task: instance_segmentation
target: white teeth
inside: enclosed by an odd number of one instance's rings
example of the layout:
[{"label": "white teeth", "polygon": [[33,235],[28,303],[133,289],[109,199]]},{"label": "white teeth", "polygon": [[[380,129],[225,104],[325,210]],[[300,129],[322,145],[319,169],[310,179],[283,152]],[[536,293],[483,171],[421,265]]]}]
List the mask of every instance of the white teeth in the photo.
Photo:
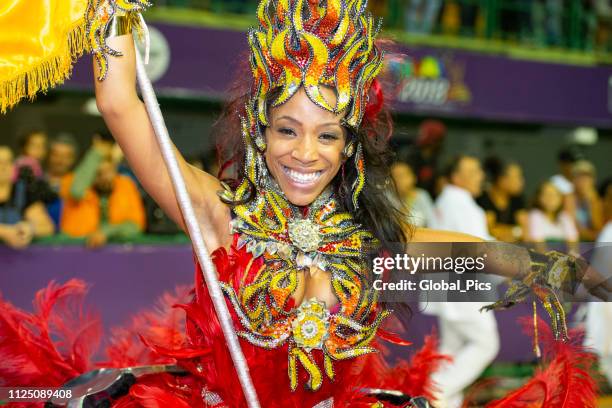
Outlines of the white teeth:
[{"label": "white teeth", "polygon": [[314,181],[321,176],[322,172],[320,171],[308,173],[304,173],[298,172],[287,167],[283,165],[283,170],[289,177],[291,179],[297,183],[305,184],[310,183]]}]

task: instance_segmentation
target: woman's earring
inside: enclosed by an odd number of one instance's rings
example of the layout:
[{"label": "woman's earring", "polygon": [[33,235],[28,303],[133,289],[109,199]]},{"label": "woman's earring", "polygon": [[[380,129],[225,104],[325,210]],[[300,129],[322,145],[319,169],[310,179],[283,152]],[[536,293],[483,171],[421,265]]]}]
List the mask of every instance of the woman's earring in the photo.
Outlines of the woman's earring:
[{"label": "woman's earring", "polygon": [[265,140],[260,127],[258,126],[257,128],[257,132],[254,138],[254,142],[258,150],[262,153],[264,153],[267,147]]},{"label": "woman's earring", "polygon": [[346,158],[350,158],[354,153],[355,149],[354,142],[351,141],[345,146],[343,150],[343,154]]},{"label": "woman's earring", "polygon": [[359,142],[357,148],[357,152],[355,158],[355,164],[357,175],[355,180],[352,185],[352,200],[355,210],[359,209],[358,201],[359,195],[363,189],[365,184],[365,170],[365,163],[362,146]]},{"label": "woman's earring", "polygon": [[269,177],[266,164],[265,163],[265,159],[262,152],[256,152],[256,161],[257,175],[256,179],[258,188],[261,191],[265,190],[268,186],[268,177]]}]

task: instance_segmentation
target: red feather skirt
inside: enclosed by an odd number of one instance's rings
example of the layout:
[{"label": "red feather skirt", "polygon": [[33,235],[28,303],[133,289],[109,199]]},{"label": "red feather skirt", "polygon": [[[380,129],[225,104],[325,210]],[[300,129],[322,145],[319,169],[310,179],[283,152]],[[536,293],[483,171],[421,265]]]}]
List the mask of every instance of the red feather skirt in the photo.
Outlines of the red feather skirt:
[{"label": "red feather skirt", "polygon": [[[195,289],[179,288],[172,294],[165,294],[156,307],[134,316],[131,326],[113,330],[106,352],[107,361],[93,363],[91,357],[98,346],[103,331],[98,318],[83,308],[83,299],[88,286],[80,280],[72,280],[62,285],[53,282],[36,294],[33,313],[27,313],[0,299],[0,387],[33,386],[56,387],[85,372],[99,367],[125,367],[153,364],[177,364],[190,373],[184,377],[165,373],[145,376],[129,389],[129,393],[113,402],[113,407],[180,408],[219,407],[244,408],[246,402],[211,301],[198,265],[195,275]],[[359,390],[366,388],[397,390],[409,395],[432,398],[435,388],[429,377],[448,358],[438,353],[436,337],[432,335],[427,338],[422,349],[416,352],[410,360],[393,367],[387,366],[380,352],[335,363],[335,380],[326,379],[319,390],[312,392],[299,385],[295,393],[290,390],[286,347],[269,350],[256,347],[242,339],[241,343],[262,408],[310,408],[323,401],[333,397],[334,407],[370,407],[377,401]],[[548,363],[526,384],[503,399],[489,404],[491,408],[508,407],[575,408],[595,407],[595,383],[588,371],[594,358],[575,344],[562,344],[549,340],[547,351]],[[215,251],[212,256],[220,278],[238,288],[250,263],[259,262],[244,250],[233,247],[229,253],[223,247]],[[392,334],[381,330],[378,338],[398,344],[408,344]],[[217,405],[208,405],[204,396],[208,393],[216,393],[223,402]],[[299,384],[307,383],[307,374],[301,370]],[[43,407],[44,403],[8,405]]]}]

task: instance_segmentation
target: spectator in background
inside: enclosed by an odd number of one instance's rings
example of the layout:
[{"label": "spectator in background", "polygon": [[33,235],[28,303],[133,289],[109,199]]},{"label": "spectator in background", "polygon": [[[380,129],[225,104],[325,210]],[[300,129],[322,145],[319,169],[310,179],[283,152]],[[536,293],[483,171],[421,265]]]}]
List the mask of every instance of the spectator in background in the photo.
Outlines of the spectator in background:
[{"label": "spectator in background", "polygon": [[460,155],[452,160],[445,173],[449,183],[445,186],[435,202],[435,220],[436,228],[465,233],[485,239],[491,239],[484,210],[476,203],[475,198],[481,195],[484,178],[484,174],[479,160],[475,157]]},{"label": "spectator in background", "polygon": [[595,39],[596,46],[599,51],[604,51],[604,52],[612,50],[612,0],[594,0],[594,7],[597,23]]},{"label": "spectator in background", "polygon": [[[76,142],[72,135],[64,133],[59,135],[52,140],[50,144],[45,177],[51,188],[57,193],[59,193],[63,179],[69,175],[75,163],[78,152],[78,147]],[[47,204],[47,211],[53,220],[57,230],[59,230],[61,213],[63,204],[63,200],[59,197]]]},{"label": "spectator in background", "polygon": [[550,180],[557,189],[563,195],[563,202],[564,210],[569,214],[573,216],[576,210],[576,206],[574,193],[573,176],[572,172],[574,163],[582,157],[573,148],[569,147],[558,152],[558,163],[559,173],[551,177]]},{"label": "spectator in background", "polygon": [[31,131],[22,136],[19,141],[20,154],[15,163],[15,170],[14,179],[16,179],[21,172],[22,168],[29,168],[36,179],[37,178],[43,178],[43,173],[42,164],[46,158],[47,152],[47,134],[39,130]]},{"label": "spectator in background", "polygon": [[53,224],[45,210],[44,206],[31,191],[25,181],[21,179],[13,180],[13,176],[15,169],[13,154],[9,147],[0,145],[0,241],[14,248],[23,248],[28,246],[33,238],[47,236],[53,234]]},{"label": "spectator in background", "polygon": [[580,238],[582,240],[591,242],[595,241],[603,225],[603,215],[602,204],[596,188],[596,174],[594,166],[589,162],[585,160],[578,160],[573,167],[573,182],[575,193],[576,205],[575,216]]},{"label": "spectator in background", "polygon": [[541,45],[561,45],[562,39],[563,0],[534,0],[532,6],[532,25],[536,42]]},{"label": "spectator in background", "polygon": [[63,132],[53,139],[50,144],[45,176],[50,186],[58,191],[62,181],[71,171],[75,163],[78,153],[78,146],[73,136]]},{"label": "spectator in background", "polygon": [[72,174],[65,178],[62,183],[61,194],[64,201],[64,207],[61,220],[61,231],[69,236],[86,238],[86,244],[90,247],[98,247],[104,245],[110,240],[124,240],[132,238],[138,235],[145,229],[145,214],[141,197],[135,184],[128,176],[118,174],[117,166],[112,157],[114,143],[110,134],[103,133],[98,135],[94,135],[92,147]]},{"label": "spectator in background", "polygon": [[580,155],[572,148],[566,148],[558,152],[558,165],[559,173],[551,177],[551,181],[563,196],[573,194],[574,190],[574,187],[572,182],[573,176],[572,172],[574,163],[580,159]]},{"label": "spectator in background", "polygon": [[[428,304],[423,313],[434,314],[439,317],[440,337],[440,352],[453,356],[453,361],[442,366],[440,370],[433,374],[432,379],[438,386],[440,390],[436,406],[458,408],[462,406],[463,390],[472,383],[495,358],[499,350],[499,335],[494,313],[480,313],[480,308],[488,304],[479,302],[465,302],[453,303],[437,302]],[[449,183],[444,188],[435,203],[435,219],[434,228],[471,234],[486,240],[491,238],[487,226],[485,211],[478,206],[474,198],[480,195],[484,176],[479,160],[469,156],[457,156],[449,165],[446,172]]]},{"label": "spectator in background", "polygon": [[460,5],[454,0],[449,0],[444,2],[444,5],[441,17],[441,26],[442,32],[446,35],[458,35],[461,28],[461,22],[462,22]]},{"label": "spectator in background", "polygon": [[416,150],[411,151],[407,159],[407,162],[415,172],[417,179],[417,186],[427,191],[433,197],[437,196],[436,184],[438,173],[438,165],[439,159],[447,132],[446,126],[441,122],[436,120],[426,120],[420,125],[416,142]]},{"label": "spectator in background", "polygon": [[524,187],[524,180],[521,166],[514,162],[505,162],[498,157],[491,157],[485,161],[485,168],[490,183],[484,194],[479,197],[477,202],[486,212],[488,228],[491,233],[496,239],[507,242],[515,242],[523,239],[523,234],[527,227],[527,211],[525,201],[522,195]]},{"label": "spectator in background", "polygon": [[396,187],[399,198],[408,211],[409,218],[407,221],[412,225],[419,227],[429,227],[433,222],[433,203],[427,191],[416,187],[416,178],[413,171],[409,165],[403,162],[398,161],[391,166],[391,176]]},{"label": "spectator in background", "polygon": [[563,196],[554,184],[550,180],[539,185],[536,192],[532,207],[528,216],[528,241],[537,243],[540,251],[544,251],[547,242],[563,242],[567,243],[569,249],[573,251],[577,251],[578,233],[574,220],[563,208]]},{"label": "spectator in background", "polygon": [[409,0],[409,5],[406,9],[406,27],[409,32],[423,34],[431,34],[433,31],[441,9],[442,1],[440,0]]}]

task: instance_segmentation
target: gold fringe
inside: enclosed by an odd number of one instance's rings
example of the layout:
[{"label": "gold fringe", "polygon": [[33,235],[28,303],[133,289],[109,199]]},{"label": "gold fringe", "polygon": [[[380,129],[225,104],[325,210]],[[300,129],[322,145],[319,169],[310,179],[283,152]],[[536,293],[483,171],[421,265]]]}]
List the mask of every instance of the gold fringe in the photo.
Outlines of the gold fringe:
[{"label": "gold fringe", "polygon": [[0,115],[5,113],[22,99],[27,97],[31,102],[38,92],[45,92],[51,87],[61,84],[71,75],[73,63],[85,52],[89,51],[89,45],[86,39],[86,24],[83,18],[66,33],[67,39],[65,45],[53,55],[49,56],[34,66],[25,69],[8,79],[0,81]]}]

